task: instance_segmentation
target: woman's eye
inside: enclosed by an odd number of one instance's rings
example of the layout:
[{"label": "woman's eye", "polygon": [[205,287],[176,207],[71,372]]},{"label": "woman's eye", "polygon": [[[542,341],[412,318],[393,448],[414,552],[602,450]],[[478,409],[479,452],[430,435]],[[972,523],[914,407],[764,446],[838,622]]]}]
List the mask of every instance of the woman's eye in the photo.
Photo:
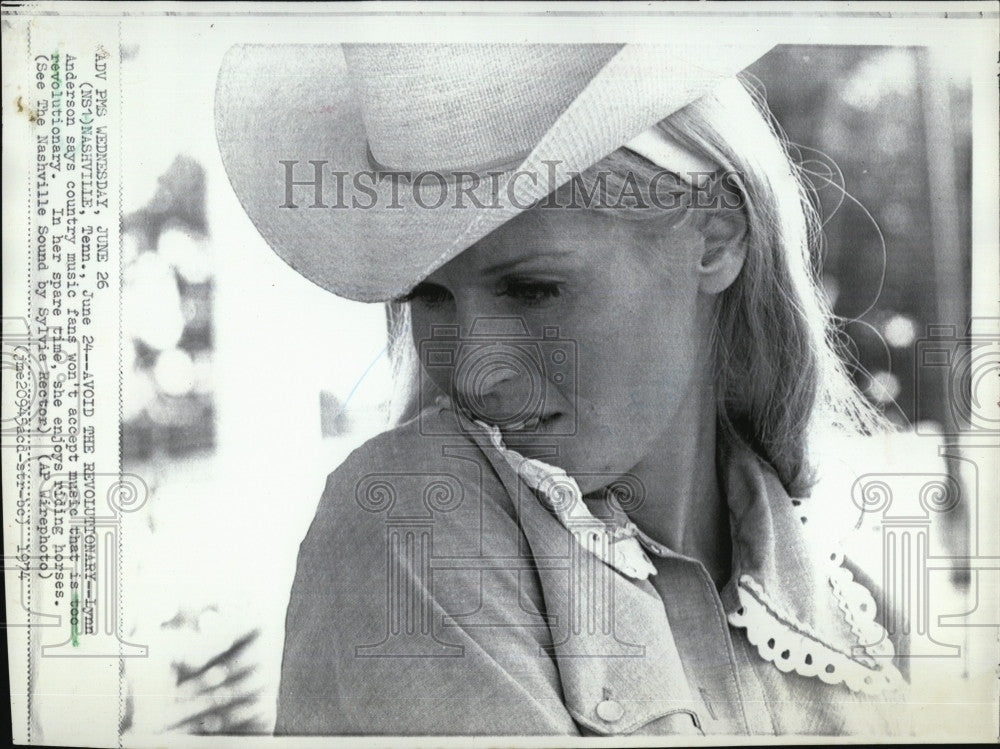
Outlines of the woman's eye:
[{"label": "woman's eye", "polygon": [[401,302],[411,302],[416,301],[428,307],[432,307],[437,306],[446,302],[451,298],[451,294],[444,287],[433,284],[422,283],[418,285],[406,295],[397,300]]},{"label": "woman's eye", "polygon": [[526,280],[509,280],[503,285],[500,295],[508,296],[528,305],[540,305],[559,296],[561,292],[560,284],[548,281]]}]

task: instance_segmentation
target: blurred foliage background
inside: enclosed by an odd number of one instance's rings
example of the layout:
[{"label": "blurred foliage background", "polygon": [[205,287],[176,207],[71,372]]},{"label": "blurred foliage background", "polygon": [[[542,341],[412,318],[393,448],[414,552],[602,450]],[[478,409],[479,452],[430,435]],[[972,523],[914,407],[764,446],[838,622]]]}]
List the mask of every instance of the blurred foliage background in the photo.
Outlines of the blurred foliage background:
[{"label": "blurred foliage background", "polygon": [[969,83],[958,65],[924,48],[781,46],[749,69],[813,184],[826,238],[822,262],[824,284],[856,362],[854,375],[857,386],[895,422],[904,426],[929,421],[953,430],[954,418],[944,373],[915,367],[915,342],[926,334],[930,325],[955,326],[955,346],[965,335],[969,314],[971,243],[971,101]]},{"label": "blurred foliage background", "polygon": [[158,452],[171,456],[214,448],[214,416],[211,375],[213,340],[213,266],[206,219],[205,168],[193,159],[179,154],[165,173],[157,176],[157,189],[147,205],[123,218],[125,258],[125,292],[123,317],[132,337],[130,384],[124,406],[123,455],[130,460],[149,460]]}]

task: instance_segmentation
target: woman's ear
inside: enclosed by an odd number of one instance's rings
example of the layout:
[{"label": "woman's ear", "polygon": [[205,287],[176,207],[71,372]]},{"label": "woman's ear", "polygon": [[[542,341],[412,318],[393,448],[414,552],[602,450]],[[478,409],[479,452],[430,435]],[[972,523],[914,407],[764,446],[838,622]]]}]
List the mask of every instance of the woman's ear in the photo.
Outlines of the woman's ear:
[{"label": "woman's ear", "polygon": [[746,219],[742,210],[730,208],[715,209],[704,219],[701,230],[704,241],[703,250],[698,269],[699,277],[699,290],[706,294],[719,294],[730,286],[739,275],[745,262],[747,249],[745,240],[747,231]]}]

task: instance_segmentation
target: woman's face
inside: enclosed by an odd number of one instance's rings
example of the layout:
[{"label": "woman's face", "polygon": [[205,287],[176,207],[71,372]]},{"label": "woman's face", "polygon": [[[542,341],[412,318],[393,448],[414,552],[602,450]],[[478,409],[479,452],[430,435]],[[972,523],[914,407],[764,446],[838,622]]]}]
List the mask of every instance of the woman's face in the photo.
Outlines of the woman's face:
[{"label": "woman's face", "polygon": [[566,469],[587,493],[630,471],[679,432],[688,440],[682,408],[689,394],[702,390],[708,373],[707,341],[712,298],[699,293],[699,267],[705,242],[697,229],[662,220],[626,221],[605,213],[537,208],[519,215],[429,276],[410,293],[413,335],[425,375],[475,418],[499,425],[508,445]]}]

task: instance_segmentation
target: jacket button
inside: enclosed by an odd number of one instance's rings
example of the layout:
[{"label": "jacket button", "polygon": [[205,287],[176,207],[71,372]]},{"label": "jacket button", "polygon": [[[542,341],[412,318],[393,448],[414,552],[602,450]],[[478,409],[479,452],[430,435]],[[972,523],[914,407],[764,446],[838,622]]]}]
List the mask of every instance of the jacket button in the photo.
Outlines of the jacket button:
[{"label": "jacket button", "polygon": [[619,721],[624,715],[624,708],[620,703],[614,700],[604,700],[597,705],[596,710],[598,717],[605,722],[612,723]]}]

